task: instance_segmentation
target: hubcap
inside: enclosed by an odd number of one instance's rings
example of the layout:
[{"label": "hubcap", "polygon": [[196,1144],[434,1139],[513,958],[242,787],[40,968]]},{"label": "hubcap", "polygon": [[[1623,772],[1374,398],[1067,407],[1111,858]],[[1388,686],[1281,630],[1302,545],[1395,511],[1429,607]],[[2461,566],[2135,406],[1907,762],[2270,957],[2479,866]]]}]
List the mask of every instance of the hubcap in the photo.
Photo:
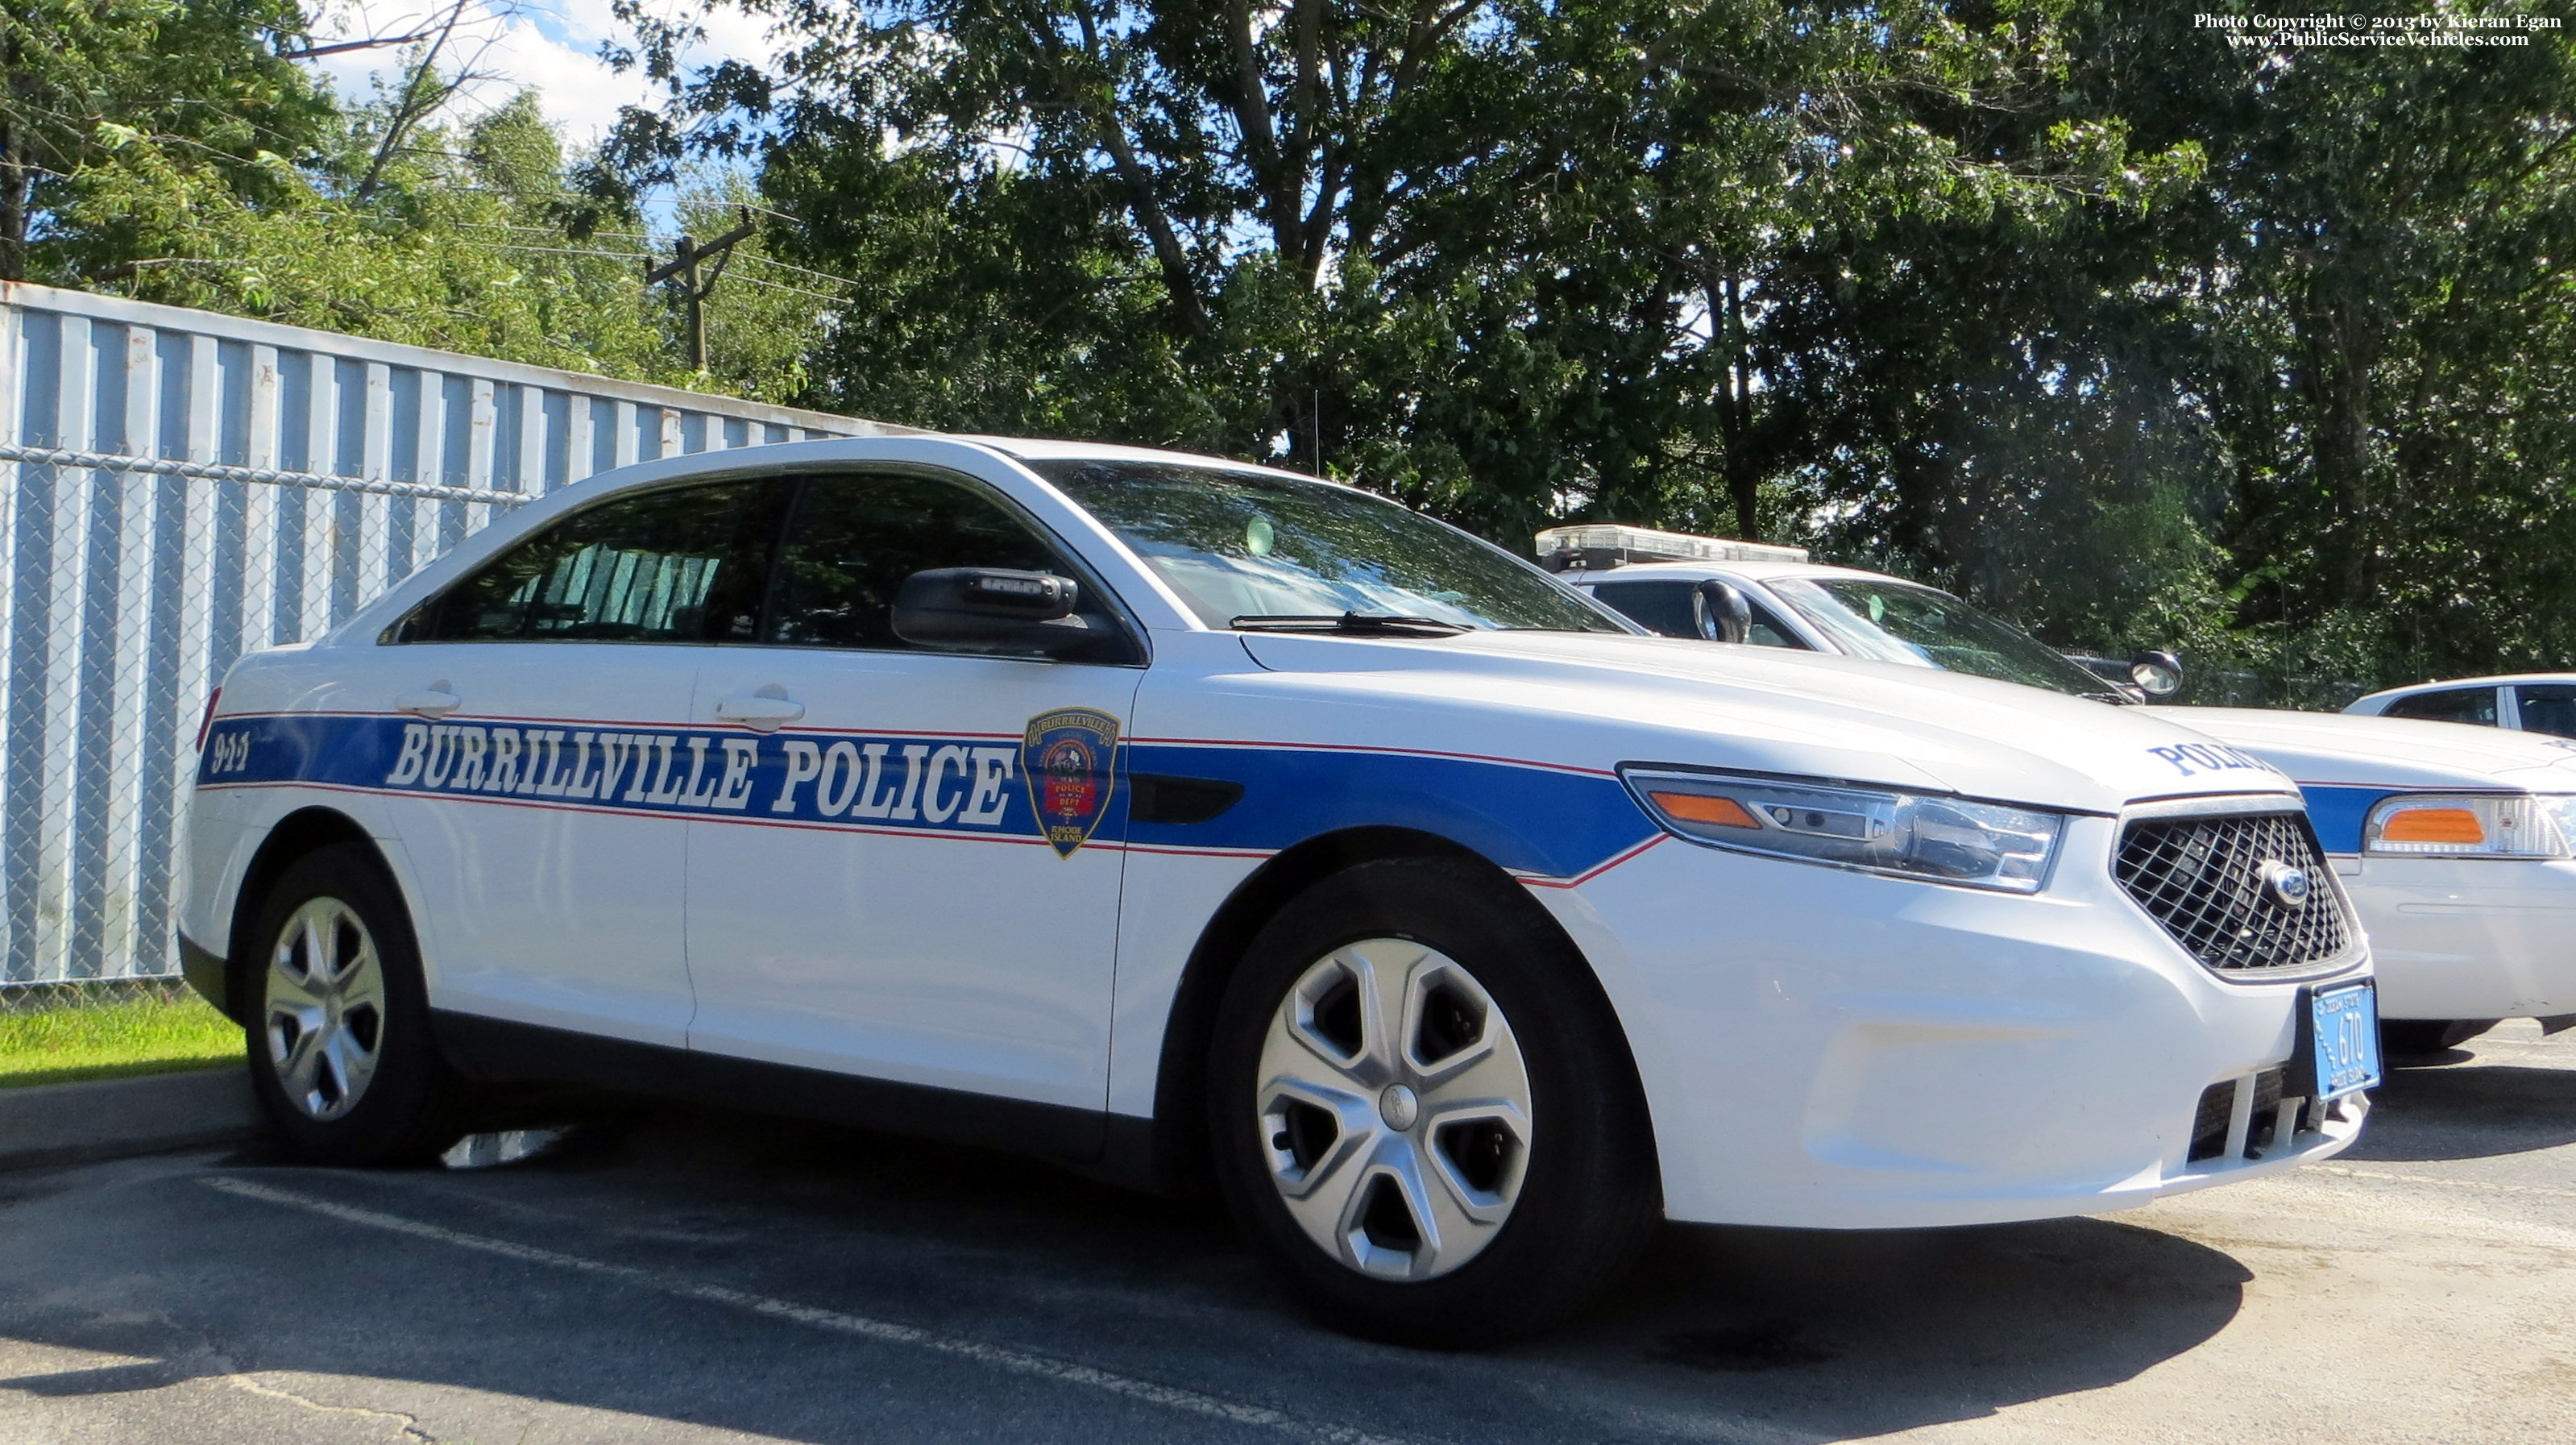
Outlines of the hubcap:
[{"label": "hubcap", "polygon": [[382,967],[373,941],[358,913],[339,900],[325,897],[309,900],[288,919],[272,951],[263,1004],[263,1030],[272,1067],[288,1100],[303,1114],[319,1121],[344,1116],[363,1096],[381,1057],[385,989]]},{"label": "hubcap", "polygon": [[1508,1218],[1522,1186],[1532,1134],[1528,1074],[1514,1034],[1485,989],[1457,962],[1417,942],[1379,938],[1348,945],[1311,965],[1276,1010],[1260,1059],[1256,1119],[1273,1181],[1292,1216],[1315,1243],[1353,1269],[1386,1280],[1423,1280],[1455,1270],[1487,1247]]}]

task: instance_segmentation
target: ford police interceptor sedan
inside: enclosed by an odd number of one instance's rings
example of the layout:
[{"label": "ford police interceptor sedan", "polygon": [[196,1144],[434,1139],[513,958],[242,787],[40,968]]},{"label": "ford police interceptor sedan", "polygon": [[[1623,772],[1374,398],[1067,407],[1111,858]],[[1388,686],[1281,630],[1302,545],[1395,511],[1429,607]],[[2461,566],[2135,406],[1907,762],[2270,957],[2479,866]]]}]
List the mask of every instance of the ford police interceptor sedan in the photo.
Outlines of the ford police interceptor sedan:
[{"label": "ford police interceptor sedan", "polygon": [[[2473,1037],[2503,1018],[2537,1016],[2552,1031],[2576,1022],[2576,745],[2560,739],[2434,723],[2277,710],[2188,707],[2155,711],[2283,770],[2301,786],[2317,832],[2370,934],[2390,1049],[2428,1053]],[[1635,549],[1584,545],[1588,566],[1563,574],[1645,625],[1667,633],[1709,636],[1713,623],[1702,583],[1725,582],[1741,601],[1746,641],[1974,673],[2118,703],[2144,699],[1951,595],[1881,574],[1804,562],[1802,553],[1622,528],[1588,528],[1541,535],[1541,544],[1634,542],[1661,552],[1700,542],[1708,551],[1745,550],[1707,560],[1622,565],[1604,554]]]},{"label": "ford police interceptor sedan", "polygon": [[319,642],[242,660],[211,705],[191,823],[183,949],[196,986],[246,1024],[267,1116],[303,1156],[350,1163],[418,1157],[451,1139],[472,1092],[553,1079],[701,1097],[1010,1147],[1139,1184],[1213,1176],[1248,1233],[1308,1304],[1348,1329],[1435,1343],[1492,1340],[1537,1329],[1616,1276],[1654,1219],[1839,1227],[1935,1225],[2100,1212],[2333,1154],[2355,1138],[2377,1070],[2366,948],[2286,778],[2164,720],[1974,678],[1655,639],[1504,551],[1355,489],[1195,457],[1053,443],[906,436],[804,443],[651,462],[560,490],[470,539]]}]

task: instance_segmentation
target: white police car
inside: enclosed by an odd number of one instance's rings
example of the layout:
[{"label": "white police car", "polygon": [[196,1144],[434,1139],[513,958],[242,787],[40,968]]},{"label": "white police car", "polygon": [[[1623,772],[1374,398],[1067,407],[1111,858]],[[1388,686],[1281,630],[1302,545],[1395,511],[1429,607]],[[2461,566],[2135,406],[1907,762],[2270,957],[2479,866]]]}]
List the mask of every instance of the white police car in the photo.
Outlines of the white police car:
[{"label": "white police car", "polygon": [[[2423,1054],[2469,1038],[2507,1017],[2537,1016],[2552,1030],[2576,1022],[2576,999],[2576,746],[2558,739],[2429,723],[2286,711],[2189,707],[2154,710],[2229,746],[2179,752],[2174,767],[2195,776],[2225,776],[2241,749],[2298,780],[2318,836],[2353,897],[2371,937],[2390,1049]],[[1541,553],[1579,585],[1661,633],[1710,637],[1745,628],[1744,641],[1976,673],[2112,702],[2143,702],[2145,690],[2115,683],[1948,594],[1884,575],[1805,562],[1803,552],[1627,528],[1591,527],[1541,533]],[[1636,555],[1706,557],[1703,561],[1628,563]],[[2152,655],[2136,665],[2148,680],[2170,664]]]},{"label": "white police car", "polygon": [[450,1139],[473,1088],[575,1079],[999,1144],[1148,1185],[1213,1173],[1242,1224],[1308,1303],[1348,1328],[1459,1343],[1533,1330],[1613,1279],[1655,1218],[1797,1226],[1927,1226],[2103,1211],[2336,1153],[2356,1136],[2377,1069],[2365,944],[2283,777],[2258,764],[2186,773],[2171,759],[2205,743],[2170,722],[1971,678],[1657,640],[1505,552],[1356,490],[1195,457],[1055,443],[904,436],[808,443],[651,462],[559,491],[470,540],[317,643],[245,658],[211,706],[191,829],[183,947],[196,986],[247,1024],[266,1113],[303,1156],[354,1163],[416,1157]]},{"label": "white police car", "polygon": [[2453,722],[2531,732],[2557,738],[2576,739],[2576,672],[2518,674],[2423,683],[2371,693],[2345,706],[2349,714]]}]

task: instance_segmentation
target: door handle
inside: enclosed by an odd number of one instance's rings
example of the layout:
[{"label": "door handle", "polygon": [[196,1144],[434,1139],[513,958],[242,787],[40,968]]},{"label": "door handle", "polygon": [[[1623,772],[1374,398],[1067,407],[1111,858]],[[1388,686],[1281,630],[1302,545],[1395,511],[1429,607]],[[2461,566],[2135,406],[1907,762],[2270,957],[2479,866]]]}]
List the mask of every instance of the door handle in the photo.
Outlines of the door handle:
[{"label": "door handle", "polygon": [[461,707],[461,698],[453,689],[453,684],[445,679],[439,679],[425,688],[402,693],[394,701],[395,709],[434,720],[442,718]]},{"label": "door handle", "polygon": [[789,697],[783,685],[772,683],[747,694],[737,694],[721,699],[716,706],[717,720],[740,724],[758,732],[773,732],[804,717],[806,710],[803,704]]}]

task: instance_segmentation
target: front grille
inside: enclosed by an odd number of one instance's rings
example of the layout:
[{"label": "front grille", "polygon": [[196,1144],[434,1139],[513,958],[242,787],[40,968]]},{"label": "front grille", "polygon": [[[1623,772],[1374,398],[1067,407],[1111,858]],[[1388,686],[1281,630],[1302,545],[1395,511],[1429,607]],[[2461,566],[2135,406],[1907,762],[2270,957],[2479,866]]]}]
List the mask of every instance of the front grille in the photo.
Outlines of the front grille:
[{"label": "front grille", "polygon": [[2203,1093],[2198,1104],[2188,1157],[2192,1163],[2222,1156],[2231,1124],[2236,1085],[2233,1080],[2209,1086]]},{"label": "front grille", "polygon": [[[2225,972],[2297,968],[2319,964],[2344,952],[2350,939],[2340,899],[2324,859],[2299,814],[2266,814],[2142,819],[2128,824],[2114,870],[2121,886],[2189,952],[2210,969]],[[2306,871],[2311,889],[2304,907],[2287,907],[2269,898],[2262,871],[2268,861]]]}]

